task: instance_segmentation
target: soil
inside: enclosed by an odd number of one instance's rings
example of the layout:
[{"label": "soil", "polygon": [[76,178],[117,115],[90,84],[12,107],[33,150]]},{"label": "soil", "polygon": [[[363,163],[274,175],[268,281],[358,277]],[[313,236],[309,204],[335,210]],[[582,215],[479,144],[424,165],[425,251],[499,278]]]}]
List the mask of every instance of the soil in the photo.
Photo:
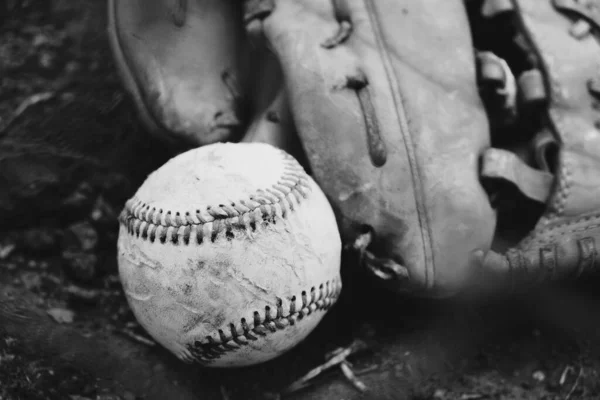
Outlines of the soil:
[{"label": "soil", "polygon": [[[0,400],[73,399],[323,399],[600,399],[600,320],[596,317],[600,302],[597,277],[508,296],[474,300],[465,298],[434,300],[404,298],[379,290],[375,282],[364,276],[350,255],[344,258],[344,290],[341,299],[307,340],[285,355],[255,367],[219,370],[184,364],[154,342],[137,323],[124,298],[117,271],[115,249],[118,225],[116,218],[125,201],[145,177],[173,154],[143,131],[114,71],[106,37],[106,5],[104,0],[6,0],[0,1],[0,243]],[[350,355],[346,365],[367,388],[359,390],[338,366],[324,372],[300,390],[286,391],[294,381],[325,362],[328,352],[361,344],[362,350]]]}]

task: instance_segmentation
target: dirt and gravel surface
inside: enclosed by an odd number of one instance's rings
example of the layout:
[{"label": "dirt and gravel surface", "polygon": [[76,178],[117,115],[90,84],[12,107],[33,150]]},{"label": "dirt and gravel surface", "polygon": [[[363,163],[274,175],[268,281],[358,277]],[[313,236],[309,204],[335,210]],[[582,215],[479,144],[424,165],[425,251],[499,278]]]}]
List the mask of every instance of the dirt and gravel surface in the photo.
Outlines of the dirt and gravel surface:
[{"label": "dirt and gravel surface", "polygon": [[[0,400],[73,399],[318,399],[600,399],[600,332],[598,280],[595,276],[578,283],[545,288],[518,295],[475,302],[464,299],[433,301],[397,298],[378,290],[348,258],[343,262],[345,287],[341,300],[312,335],[292,352],[260,366],[235,370],[213,370],[181,363],[152,340],[136,322],[126,303],[118,277],[115,252],[118,212],[145,176],[172,155],[142,130],[117,78],[106,41],[105,1],[101,0],[0,0]],[[298,380],[327,361],[333,365],[305,383]]]}]

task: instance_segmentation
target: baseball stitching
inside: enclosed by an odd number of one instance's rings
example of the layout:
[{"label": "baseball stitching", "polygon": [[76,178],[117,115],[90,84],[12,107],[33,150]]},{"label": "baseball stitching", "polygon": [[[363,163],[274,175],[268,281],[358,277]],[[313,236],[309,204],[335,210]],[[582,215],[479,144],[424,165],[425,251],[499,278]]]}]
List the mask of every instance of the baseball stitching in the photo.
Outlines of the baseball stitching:
[{"label": "baseball stitching", "polygon": [[212,362],[227,353],[238,350],[252,341],[259,340],[258,336],[266,336],[269,332],[273,333],[294,325],[316,311],[325,311],[335,303],[341,291],[341,282],[336,279],[319,285],[318,290],[313,286],[309,293],[302,291],[301,296],[302,305],[297,309],[296,304],[296,296],[290,297],[290,304],[288,312],[284,315],[283,301],[277,297],[276,312],[275,318],[271,317],[271,307],[266,305],[263,318],[257,310],[253,314],[253,320],[251,324],[244,318],[240,318],[241,333],[233,322],[229,324],[229,334],[220,329],[218,331],[218,340],[208,335],[205,341],[196,341],[192,344],[185,345],[190,354],[181,354],[180,357],[187,362],[198,362],[204,364]]},{"label": "baseball stitching", "polygon": [[[194,211],[175,211],[152,207],[135,196],[127,201],[119,219],[130,235],[153,242],[191,245],[200,245],[209,240],[214,243],[223,231],[225,240],[233,240],[237,232],[255,232],[258,224],[276,223],[277,216],[284,218],[311,192],[306,172],[291,155],[281,152],[284,158],[283,172],[279,181],[268,188],[258,190],[247,198],[227,204],[210,205]],[[187,352],[182,352],[178,355],[183,361],[190,362],[209,363],[227,353],[237,350],[262,336],[291,326],[317,311],[325,311],[336,302],[341,290],[341,283],[338,279],[327,281],[300,294],[301,306],[296,306],[297,295],[291,296],[287,313],[284,312],[282,299],[276,298],[276,317],[271,316],[271,306],[265,305],[263,317],[259,311],[253,311],[253,319],[250,323],[242,317],[237,329],[234,323],[229,323],[229,333],[225,333],[221,328],[217,332],[217,339],[209,334],[203,341],[197,340],[192,344],[186,344]]]},{"label": "baseball stitching", "polygon": [[241,200],[227,204],[210,205],[194,211],[174,211],[153,207],[134,196],[127,202],[118,220],[127,228],[128,233],[144,240],[155,242],[157,238],[163,245],[168,240],[174,244],[182,243],[187,245],[193,242],[192,238],[196,238],[195,243],[199,245],[208,240],[215,242],[219,234],[223,232],[228,240],[234,239],[236,231],[255,231],[258,223],[274,223],[277,215],[286,218],[289,212],[294,210],[294,199],[297,205],[307,196],[311,189],[308,183],[308,177],[303,169],[291,155],[284,154],[284,170],[279,181],[269,188],[257,190],[255,194]]}]

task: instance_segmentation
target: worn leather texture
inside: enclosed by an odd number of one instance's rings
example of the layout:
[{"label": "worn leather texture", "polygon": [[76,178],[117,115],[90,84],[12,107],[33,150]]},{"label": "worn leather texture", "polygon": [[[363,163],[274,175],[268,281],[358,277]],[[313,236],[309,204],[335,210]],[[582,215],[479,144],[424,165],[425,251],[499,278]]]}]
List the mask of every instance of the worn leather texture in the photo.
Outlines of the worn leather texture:
[{"label": "worn leather texture", "polygon": [[190,146],[196,146],[233,139],[239,136],[242,123],[241,97],[243,81],[241,66],[244,57],[243,34],[240,9],[230,0],[178,1],[108,0],[109,23],[108,30],[110,43],[117,69],[128,92],[135,102],[140,117],[150,131],[171,142],[183,142]]},{"label": "worn leather texture", "polygon": [[246,11],[247,26],[256,34],[257,27],[281,62],[292,115],[314,176],[334,206],[345,242],[361,247],[365,264],[386,285],[400,292],[420,296],[446,297],[459,292],[474,273],[472,255],[475,250],[489,248],[495,228],[495,214],[478,178],[478,161],[483,149],[489,146],[489,127],[476,87],[474,54],[463,1],[355,0],[327,1],[311,0],[248,1]]},{"label": "worn leather texture", "polygon": [[596,1],[554,0],[512,0],[506,13],[512,14],[515,33],[530,62],[531,71],[539,71],[543,77],[545,100],[541,118],[557,150],[556,157],[550,168],[553,178],[552,190],[543,202],[545,210],[530,234],[505,253],[490,252],[481,256],[485,272],[492,272],[498,281],[513,283],[515,288],[521,288],[547,280],[559,280],[576,277],[585,272],[589,272],[597,262],[597,244],[600,237],[600,108],[598,87],[600,56],[598,41],[600,30],[600,3]]}]

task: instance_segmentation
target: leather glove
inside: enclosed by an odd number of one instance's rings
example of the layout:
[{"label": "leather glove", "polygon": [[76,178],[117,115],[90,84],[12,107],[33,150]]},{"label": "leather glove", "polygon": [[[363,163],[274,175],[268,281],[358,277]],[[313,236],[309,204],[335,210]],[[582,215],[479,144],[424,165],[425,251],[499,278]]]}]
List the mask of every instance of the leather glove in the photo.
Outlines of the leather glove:
[{"label": "leather glove", "polygon": [[[507,61],[517,89],[516,120],[492,136],[493,147],[485,151],[482,160],[482,174],[485,181],[493,187],[493,197],[500,199],[498,225],[517,233],[506,250],[498,251],[481,251],[479,255],[482,268],[489,280],[521,290],[545,281],[571,279],[591,270],[597,263],[597,244],[600,237],[600,100],[598,36],[600,29],[600,4],[596,1],[554,0],[491,0],[469,4],[480,42],[476,45]],[[482,73],[481,82],[493,81],[493,73]],[[483,70],[494,71],[490,64],[484,62]]]},{"label": "leather glove", "polygon": [[495,228],[495,213],[479,178],[479,157],[490,144],[488,121],[477,89],[474,53],[466,10],[462,1],[360,0],[272,0],[245,2],[246,30],[255,41],[263,40],[274,53],[282,66],[285,88],[293,119],[314,177],[326,193],[336,212],[344,241],[358,251],[364,266],[391,289],[417,296],[440,297],[450,296],[468,287],[479,271],[474,256],[490,248]]}]

